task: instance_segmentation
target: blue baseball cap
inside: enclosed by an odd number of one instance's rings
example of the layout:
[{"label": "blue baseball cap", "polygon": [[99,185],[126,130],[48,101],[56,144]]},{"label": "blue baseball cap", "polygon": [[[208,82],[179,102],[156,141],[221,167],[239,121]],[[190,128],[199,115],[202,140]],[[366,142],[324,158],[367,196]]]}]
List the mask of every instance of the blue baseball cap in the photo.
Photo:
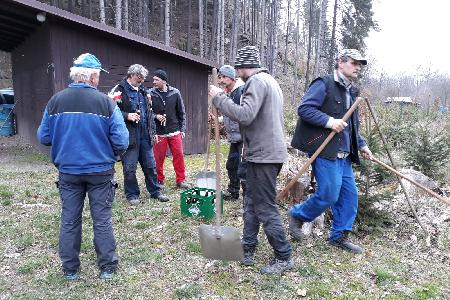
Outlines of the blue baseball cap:
[{"label": "blue baseball cap", "polygon": [[92,54],[88,53],[84,53],[74,60],[73,66],[76,67],[89,68],[96,69],[109,73],[109,72],[102,68],[102,66],[99,60]]}]

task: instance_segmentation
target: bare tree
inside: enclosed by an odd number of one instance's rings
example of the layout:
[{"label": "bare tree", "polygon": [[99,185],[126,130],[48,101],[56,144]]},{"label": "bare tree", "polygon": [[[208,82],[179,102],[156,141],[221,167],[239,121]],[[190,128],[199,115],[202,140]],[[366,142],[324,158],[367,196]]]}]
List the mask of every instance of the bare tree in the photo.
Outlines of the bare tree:
[{"label": "bare tree", "polygon": [[209,53],[208,57],[212,60],[213,58],[215,42],[217,39],[218,31],[217,31],[219,24],[219,1],[221,0],[213,0],[213,14],[212,25],[211,36],[209,46]]},{"label": "bare tree", "polygon": [[290,12],[291,0],[287,0],[287,20],[286,24],[285,43],[284,61],[283,66],[283,73],[287,72],[286,71],[286,67],[288,59],[288,45],[289,37],[290,19]]},{"label": "bare tree", "polygon": [[335,0],[334,4],[332,28],[331,41],[330,51],[329,55],[328,66],[328,71],[330,74],[333,70],[334,66],[334,58],[336,55],[336,30],[337,16],[338,0]]},{"label": "bare tree", "polygon": [[199,26],[199,55],[200,57],[204,57],[204,41],[203,18],[203,13],[204,15],[203,8],[203,0],[198,0],[198,4],[199,8],[198,12]]},{"label": "bare tree", "polygon": [[238,29],[240,21],[240,8],[239,10],[240,5],[239,0],[234,0],[233,13],[232,28],[231,37],[230,48],[229,57],[229,61],[231,64],[234,60],[236,55],[237,49],[237,45]]},{"label": "bare tree", "polygon": [[327,28],[326,15],[327,8],[328,2],[328,0],[321,0],[320,14],[319,18],[319,22],[318,37],[316,45],[315,62],[314,67],[313,78],[319,77],[321,59],[321,55],[323,48],[325,36],[326,26]]},{"label": "bare tree", "polygon": [[99,0],[99,5],[100,21],[101,23],[105,24],[105,4],[104,0]]},{"label": "bare tree", "polygon": [[128,0],[123,0],[124,7],[123,22],[123,29],[127,31],[129,30],[129,7]]},{"label": "bare tree", "polygon": [[219,48],[219,57],[218,61],[222,66],[224,63],[224,59],[225,55],[224,50],[225,30],[225,24],[224,20],[225,12],[224,4],[224,0],[220,0],[220,27],[220,36],[219,41],[220,39]]},{"label": "bare tree", "polygon": [[261,12],[260,31],[260,58],[262,62],[263,58],[264,57],[265,57],[264,45],[265,37],[265,31],[266,25],[265,27],[266,19],[266,0],[261,0]]},{"label": "bare tree", "polygon": [[122,0],[116,0],[115,5],[115,27],[119,29],[121,29],[122,25]]},{"label": "bare tree", "polygon": [[164,32],[164,41],[165,45],[170,46],[170,0],[165,0],[165,12],[164,23],[165,27]]},{"label": "bare tree", "polygon": [[299,47],[300,19],[300,12],[301,8],[300,4],[300,0],[297,0],[297,6],[296,21],[295,42],[295,51],[294,58],[295,56],[294,67],[294,82],[292,99],[291,103],[295,103],[297,94],[298,93],[299,77],[298,71],[299,51]]},{"label": "bare tree", "polygon": [[308,10],[308,25],[309,23],[308,30],[308,35],[307,56],[306,68],[305,77],[305,85],[304,90],[306,90],[309,84],[310,78],[309,80],[311,53],[312,49],[312,45],[313,25],[313,12],[314,0],[307,0],[309,1]]}]

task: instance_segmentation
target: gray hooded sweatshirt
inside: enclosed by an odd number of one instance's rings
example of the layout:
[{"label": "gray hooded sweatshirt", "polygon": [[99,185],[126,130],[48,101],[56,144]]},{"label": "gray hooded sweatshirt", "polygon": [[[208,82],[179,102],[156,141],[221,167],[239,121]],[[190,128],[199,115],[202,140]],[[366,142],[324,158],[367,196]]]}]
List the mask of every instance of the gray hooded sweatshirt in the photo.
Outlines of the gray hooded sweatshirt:
[{"label": "gray hooded sweatshirt", "polygon": [[264,69],[258,69],[253,75],[249,77],[244,87],[241,103],[241,105],[237,105],[223,92],[216,95],[213,100],[213,104],[224,114],[241,125],[241,132],[244,143],[244,157],[247,161],[257,163],[284,163],[287,159],[287,150],[284,135],[283,104],[283,95],[280,86],[272,76]]}]

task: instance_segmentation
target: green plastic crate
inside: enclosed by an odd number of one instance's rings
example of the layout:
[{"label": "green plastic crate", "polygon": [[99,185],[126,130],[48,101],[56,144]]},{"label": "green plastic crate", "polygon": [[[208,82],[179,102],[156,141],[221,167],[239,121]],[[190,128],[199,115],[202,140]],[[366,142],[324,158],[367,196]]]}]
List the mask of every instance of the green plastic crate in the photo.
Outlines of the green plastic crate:
[{"label": "green plastic crate", "polygon": [[[180,202],[181,214],[189,217],[200,218],[208,220],[214,218],[215,214],[215,206],[216,190],[206,188],[194,187],[180,193]],[[221,198],[222,206],[222,214],[223,212],[223,193]]]}]

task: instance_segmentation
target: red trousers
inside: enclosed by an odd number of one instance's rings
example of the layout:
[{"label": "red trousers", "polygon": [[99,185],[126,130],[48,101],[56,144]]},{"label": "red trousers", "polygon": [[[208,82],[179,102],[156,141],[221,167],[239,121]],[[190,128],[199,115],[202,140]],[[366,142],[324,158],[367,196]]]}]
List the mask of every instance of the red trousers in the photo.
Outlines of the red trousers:
[{"label": "red trousers", "polygon": [[164,162],[166,157],[167,145],[172,153],[173,161],[173,165],[176,176],[176,182],[179,183],[185,181],[185,165],[183,153],[182,138],[180,133],[178,135],[170,137],[162,137],[158,136],[158,142],[154,146],[154,154],[156,163],[157,173],[157,178],[160,183],[164,183],[165,178],[164,173]]}]

